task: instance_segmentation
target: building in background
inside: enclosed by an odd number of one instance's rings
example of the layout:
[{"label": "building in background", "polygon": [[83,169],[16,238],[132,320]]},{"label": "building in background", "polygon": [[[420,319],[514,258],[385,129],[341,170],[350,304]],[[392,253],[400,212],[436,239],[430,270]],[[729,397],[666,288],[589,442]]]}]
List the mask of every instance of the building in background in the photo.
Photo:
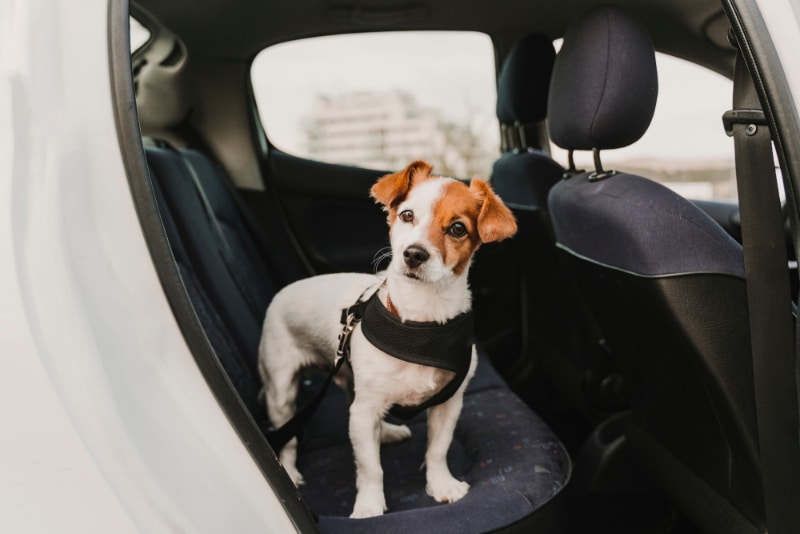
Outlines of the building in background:
[{"label": "building in background", "polygon": [[498,155],[498,144],[492,137],[494,125],[487,121],[482,126],[479,120],[472,124],[461,124],[445,118],[437,110],[421,107],[410,94],[398,91],[385,92],[359,92],[334,97],[318,96],[311,112],[303,121],[307,156],[320,161],[384,170],[400,169],[415,159],[423,159],[434,165],[437,173],[459,177],[486,176],[492,162]]},{"label": "building in background", "polygon": [[[498,125],[495,117],[481,117],[479,113],[465,113],[464,123],[447,118],[438,110],[421,106],[411,94],[400,91],[347,93],[337,96],[317,96],[310,112],[302,119],[301,130],[304,141],[299,155],[320,161],[390,171],[402,168],[415,159],[423,159],[434,165],[437,174],[465,178],[478,177],[489,178],[493,163],[499,156]],[[653,158],[616,159],[612,151],[607,151],[607,167],[645,176],[663,184],[688,198],[699,199],[736,199],[736,194],[732,160],[672,161]],[[577,154],[579,166],[589,169],[592,164],[590,152]],[[553,155],[557,161],[566,161],[566,153],[552,146]]]}]

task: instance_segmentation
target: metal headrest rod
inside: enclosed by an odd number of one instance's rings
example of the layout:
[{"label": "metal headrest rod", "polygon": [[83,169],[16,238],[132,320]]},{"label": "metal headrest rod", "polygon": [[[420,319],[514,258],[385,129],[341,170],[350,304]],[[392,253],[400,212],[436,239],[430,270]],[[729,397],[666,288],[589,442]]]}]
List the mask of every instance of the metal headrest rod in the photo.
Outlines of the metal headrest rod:
[{"label": "metal headrest rod", "polygon": [[534,131],[533,137],[536,137],[534,129],[540,123],[531,123],[529,124],[516,121],[512,124],[501,124],[501,148],[502,152],[513,152],[517,153],[531,150],[536,148],[528,144],[529,131]]},{"label": "metal headrest rod", "polygon": [[596,181],[601,180],[607,178],[616,174],[618,172],[615,170],[604,170],[600,158],[600,151],[596,148],[592,148],[593,154],[595,167],[595,171],[589,175],[589,181]]},{"label": "metal headrest rod", "polygon": [[576,168],[574,157],[574,149],[568,149],[568,169],[565,170],[562,176],[563,179],[567,179],[577,174],[585,172]]}]

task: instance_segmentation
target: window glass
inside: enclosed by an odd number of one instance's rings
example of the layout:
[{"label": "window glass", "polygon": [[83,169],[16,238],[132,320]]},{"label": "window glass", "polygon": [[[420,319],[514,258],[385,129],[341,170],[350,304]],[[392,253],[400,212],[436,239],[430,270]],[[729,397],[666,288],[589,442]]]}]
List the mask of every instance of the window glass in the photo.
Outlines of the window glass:
[{"label": "window glass", "polygon": [[253,63],[251,75],[256,102],[268,139],[279,149],[302,157],[328,162],[384,170],[401,168],[413,159],[427,159],[442,174],[464,177],[479,176],[488,177],[499,150],[499,128],[495,113],[496,95],[494,53],[490,38],[483,34],[467,32],[390,32],[313,38],[275,45],[261,52]]},{"label": "window glass", "polygon": [[129,18],[130,28],[130,48],[132,53],[145,44],[150,37],[150,31],[137,20],[132,17]]},{"label": "window glass", "polygon": [[[600,152],[603,166],[608,169],[617,168],[659,181],[687,198],[701,200],[736,200],[735,170],[733,140],[725,135],[721,117],[732,106],[732,81],[706,68],[665,54],[657,53],[656,57],[659,82],[658,100],[652,123],[643,137],[629,147]],[[575,153],[579,168],[593,168],[591,153]],[[565,152],[554,146],[552,151],[555,158],[564,163],[567,158]]]}]

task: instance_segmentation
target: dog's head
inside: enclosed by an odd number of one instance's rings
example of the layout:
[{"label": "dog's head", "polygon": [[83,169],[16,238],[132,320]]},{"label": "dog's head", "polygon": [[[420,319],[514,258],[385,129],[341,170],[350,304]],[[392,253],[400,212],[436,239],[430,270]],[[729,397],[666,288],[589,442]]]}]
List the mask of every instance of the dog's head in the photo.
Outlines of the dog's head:
[{"label": "dog's head", "polygon": [[513,215],[485,181],[473,179],[469,186],[455,179],[431,175],[432,166],[423,161],[415,161],[403,170],[380,178],[371,189],[371,195],[387,211],[393,257],[389,269],[410,278],[426,282],[437,282],[447,278],[461,276],[468,270],[473,253],[481,244],[505,239],[516,234],[517,226]]}]

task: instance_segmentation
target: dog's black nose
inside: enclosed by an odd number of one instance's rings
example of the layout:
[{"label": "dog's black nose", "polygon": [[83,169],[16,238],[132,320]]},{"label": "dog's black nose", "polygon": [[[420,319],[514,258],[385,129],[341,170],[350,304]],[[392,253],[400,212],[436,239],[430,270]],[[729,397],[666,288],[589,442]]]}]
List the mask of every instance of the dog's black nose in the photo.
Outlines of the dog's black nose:
[{"label": "dog's black nose", "polygon": [[416,245],[413,245],[404,250],[403,254],[406,265],[411,268],[415,268],[429,259],[430,255],[426,250],[421,247]]}]

